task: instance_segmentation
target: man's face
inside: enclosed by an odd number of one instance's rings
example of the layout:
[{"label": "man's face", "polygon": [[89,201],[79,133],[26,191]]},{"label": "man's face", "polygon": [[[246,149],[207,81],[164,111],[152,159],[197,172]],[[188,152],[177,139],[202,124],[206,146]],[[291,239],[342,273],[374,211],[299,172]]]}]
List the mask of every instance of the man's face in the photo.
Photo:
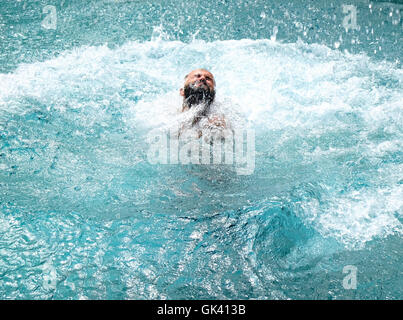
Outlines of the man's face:
[{"label": "man's face", "polygon": [[197,104],[205,102],[210,103],[214,100],[215,94],[215,82],[214,77],[209,71],[202,69],[196,69],[188,74],[185,79],[184,88],[180,90],[180,94],[185,98],[185,100],[189,107],[194,104]]}]

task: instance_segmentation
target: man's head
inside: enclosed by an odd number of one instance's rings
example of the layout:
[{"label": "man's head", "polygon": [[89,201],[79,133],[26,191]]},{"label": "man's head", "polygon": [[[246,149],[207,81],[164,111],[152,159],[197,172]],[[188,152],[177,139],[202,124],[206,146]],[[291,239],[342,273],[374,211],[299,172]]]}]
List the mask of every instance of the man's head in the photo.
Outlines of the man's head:
[{"label": "man's head", "polygon": [[184,87],[180,89],[180,94],[184,99],[184,107],[190,108],[193,105],[204,103],[208,105],[214,101],[215,95],[215,82],[214,77],[210,71],[203,69],[197,69],[190,72],[185,78]]}]

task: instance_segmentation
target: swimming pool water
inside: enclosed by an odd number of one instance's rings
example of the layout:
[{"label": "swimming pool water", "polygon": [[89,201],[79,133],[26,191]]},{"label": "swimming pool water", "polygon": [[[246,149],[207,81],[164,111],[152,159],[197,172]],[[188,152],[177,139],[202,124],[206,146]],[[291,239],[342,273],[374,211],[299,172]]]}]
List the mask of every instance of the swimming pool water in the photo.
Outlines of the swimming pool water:
[{"label": "swimming pool water", "polygon": [[[306,1],[283,4],[267,1],[108,1],[1,1],[0,9],[0,299],[402,299],[402,168],[402,109],[403,93],[401,4],[397,3],[354,1],[359,29],[346,31],[343,26],[343,1]],[[250,175],[237,175],[223,167],[179,165],[152,165],[147,160],[147,133],[172,121],[172,113],[181,103],[178,91],[187,72],[201,66],[213,71],[217,82],[217,98],[229,107],[229,115],[238,113],[256,133],[255,171]],[[354,266],[357,270],[357,289],[346,289],[343,285],[345,266]],[[43,21],[48,14],[42,11],[45,5],[55,5],[57,16],[56,29],[43,28]]]}]

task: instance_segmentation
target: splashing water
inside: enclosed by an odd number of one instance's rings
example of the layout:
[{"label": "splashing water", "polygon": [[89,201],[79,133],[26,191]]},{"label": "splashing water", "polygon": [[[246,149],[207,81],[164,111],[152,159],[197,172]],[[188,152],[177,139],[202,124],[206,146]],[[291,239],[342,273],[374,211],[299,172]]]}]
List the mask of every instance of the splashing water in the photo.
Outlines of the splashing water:
[{"label": "splashing water", "polygon": [[[401,298],[402,196],[402,133],[403,70],[392,62],[375,60],[364,53],[344,53],[324,45],[304,42],[282,43],[274,39],[281,32],[276,28],[272,39],[204,40],[183,41],[167,39],[162,28],[157,28],[151,41],[128,41],[117,46],[99,45],[78,46],[41,62],[19,63],[12,72],[0,74],[0,298],[5,299],[23,298],[90,299],[215,299],[288,299]],[[243,177],[221,167],[152,164],[147,161],[147,133],[172,123],[181,104],[179,89],[187,72],[201,65],[216,75],[217,98],[225,107],[229,118],[240,117],[256,136],[256,161],[254,173]],[[342,285],[345,265],[356,265],[359,274],[357,290],[345,290]]]}]

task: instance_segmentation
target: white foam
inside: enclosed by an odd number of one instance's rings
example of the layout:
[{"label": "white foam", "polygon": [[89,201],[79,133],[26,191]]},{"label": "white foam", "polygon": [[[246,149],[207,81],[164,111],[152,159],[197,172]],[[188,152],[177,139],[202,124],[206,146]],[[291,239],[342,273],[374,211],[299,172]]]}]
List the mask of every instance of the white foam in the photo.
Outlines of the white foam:
[{"label": "white foam", "polygon": [[[201,67],[211,70],[217,81],[217,99],[222,102],[228,114],[236,115],[271,138],[259,147],[277,157],[279,161],[302,163],[308,168],[312,161],[319,167],[323,167],[322,161],[338,163],[339,157],[346,154],[374,159],[401,150],[402,132],[401,102],[403,98],[403,70],[390,63],[373,61],[364,55],[345,54],[322,45],[298,43],[286,44],[268,40],[195,41],[191,43],[157,40],[147,42],[129,42],[113,50],[105,46],[76,48],[48,61],[20,65],[13,73],[0,75],[0,122],[9,119],[11,113],[25,113],[31,106],[24,100],[32,99],[47,106],[47,110],[50,114],[78,109],[77,120],[91,127],[95,121],[108,124],[110,114],[102,108],[108,104],[125,114],[124,125],[131,127],[161,127],[169,125],[178,114],[181,104],[179,89],[183,83],[183,78],[190,70]],[[358,193],[350,191],[343,196],[337,195],[329,199],[326,208],[313,201],[304,204],[306,219],[325,235],[334,237],[345,243],[364,243],[377,236],[390,234],[402,227],[394,213],[402,210],[402,188],[391,178],[383,177],[384,187],[375,185]],[[348,145],[348,139],[360,136],[359,146]],[[390,170],[401,170],[398,164],[390,164]],[[373,182],[382,173],[373,171]],[[379,132],[386,134],[376,139]]]}]

